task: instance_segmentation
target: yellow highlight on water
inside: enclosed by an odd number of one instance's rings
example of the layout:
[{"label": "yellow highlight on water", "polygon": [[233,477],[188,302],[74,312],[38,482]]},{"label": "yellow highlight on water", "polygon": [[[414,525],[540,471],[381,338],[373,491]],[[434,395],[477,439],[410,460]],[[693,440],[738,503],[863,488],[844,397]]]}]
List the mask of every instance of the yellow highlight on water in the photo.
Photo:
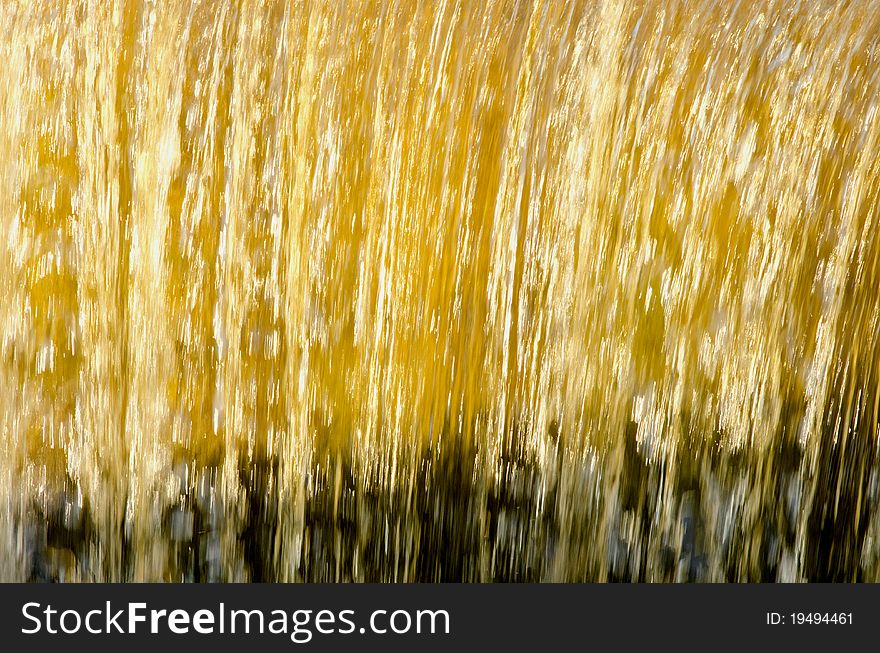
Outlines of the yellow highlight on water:
[{"label": "yellow highlight on water", "polygon": [[641,581],[880,580],[878,442],[880,403],[880,5],[876,1],[356,0],[11,0],[0,4],[0,572],[2,580]]}]

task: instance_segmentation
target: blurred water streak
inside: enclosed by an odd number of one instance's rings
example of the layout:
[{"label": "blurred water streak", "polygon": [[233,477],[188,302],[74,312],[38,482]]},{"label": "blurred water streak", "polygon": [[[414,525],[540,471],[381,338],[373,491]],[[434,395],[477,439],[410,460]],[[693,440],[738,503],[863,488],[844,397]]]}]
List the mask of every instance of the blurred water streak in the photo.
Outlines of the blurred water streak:
[{"label": "blurred water streak", "polygon": [[0,337],[0,579],[9,580],[325,581],[550,580],[879,580],[878,437],[880,416],[880,2],[848,1],[328,0],[10,0],[0,4]]}]

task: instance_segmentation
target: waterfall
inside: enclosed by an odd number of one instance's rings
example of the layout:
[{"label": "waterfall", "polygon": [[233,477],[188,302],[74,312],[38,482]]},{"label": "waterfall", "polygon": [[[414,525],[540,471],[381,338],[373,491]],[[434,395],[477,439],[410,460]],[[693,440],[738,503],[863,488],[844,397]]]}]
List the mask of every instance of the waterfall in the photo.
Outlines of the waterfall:
[{"label": "waterfall", "polygon": [[764,0],[8,0],[0,8],[0,580],[124,581],[741,581],[880,580],[880,116],[880,2]]}]

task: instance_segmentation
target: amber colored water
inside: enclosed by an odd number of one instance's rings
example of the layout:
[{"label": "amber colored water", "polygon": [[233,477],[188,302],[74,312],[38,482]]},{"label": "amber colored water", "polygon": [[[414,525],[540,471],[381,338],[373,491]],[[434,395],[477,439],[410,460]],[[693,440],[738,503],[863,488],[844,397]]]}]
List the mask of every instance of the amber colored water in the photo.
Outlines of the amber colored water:
[{"label": "amber colored water", "polygon": [[874,1],[724,0],[345,0],[8,0],[0,4],[0,574],[3,580],[606,581],[879,580],[878,427],[880,408],[880,4]]}]

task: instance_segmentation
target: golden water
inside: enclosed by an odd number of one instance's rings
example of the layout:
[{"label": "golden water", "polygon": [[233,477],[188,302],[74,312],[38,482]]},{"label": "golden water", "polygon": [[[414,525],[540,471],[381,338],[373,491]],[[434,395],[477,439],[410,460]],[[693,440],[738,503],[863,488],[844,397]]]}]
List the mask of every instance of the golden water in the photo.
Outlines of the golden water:
[{"label": "golden water", "polygon": [[875,1],[365,0],[8,0],[0,4],[0,430],[0,578],[8,580],[877,580],[880,575],[877,447],[880,391],[880,3]]}]

